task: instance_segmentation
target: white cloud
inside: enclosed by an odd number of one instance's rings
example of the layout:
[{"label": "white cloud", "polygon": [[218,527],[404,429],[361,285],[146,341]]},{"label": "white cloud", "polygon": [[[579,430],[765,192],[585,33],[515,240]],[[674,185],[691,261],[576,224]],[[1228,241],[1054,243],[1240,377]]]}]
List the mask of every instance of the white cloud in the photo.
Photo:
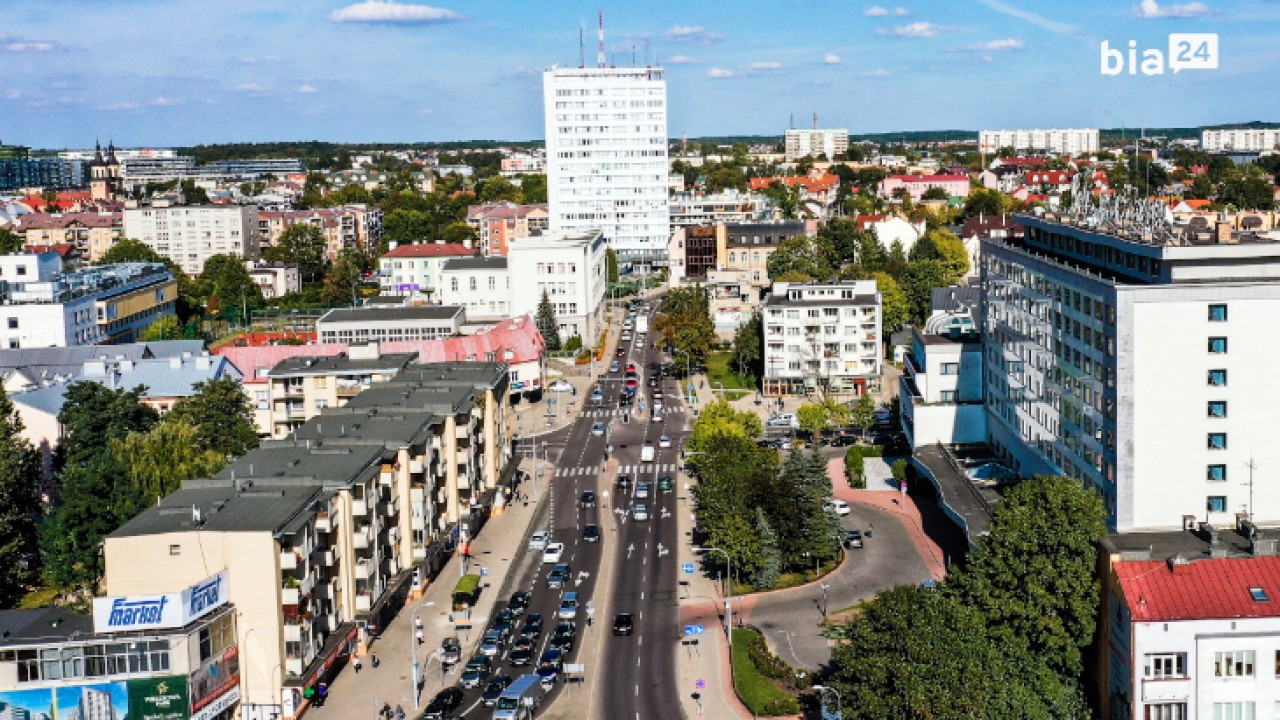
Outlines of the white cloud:
[{"label": "white cloud", "polygon": [[778,70],[782,68],[781,63],[772,61],[767,62],[755,62],[750,64],[750,69],[759,71],[770,70]]},{"label": "white cloud", "polygon": [[20,99],[24,96],[20,91],[14,90],[8,90],[5,94],[5,100],[16,100]]},{"label": "white cloud", "polygon": [[1060,35],[1078,36],[1082,34],[1077,28],[1068,24],[1047,19],[1040,15],[1011,5],[1000,0],[978,0],[989,8],[997,12],[1018,18]]},{"label": "white cloud", "polygon": [[40,41],[12,40],[5,43],[3,47],[6,52],[17,53],[40,53],[53,51],[56,47],[53,43]]},{"label": "white cloud", "polygon": [[832,65],[842,64],[843,61],[839,55],[832,53],[826,53],[823,57],[823,64]]},{"label": "white cloud", "polygon": [[113,103],[98,107],[100,110],[109,111],[130,111],[140,109],[140,104],[133,102],[121,102],[117,103]]},{"label": "white cloud", "polygon": [[159,96],[147,103],[152,106],[160,107],[175,106],[184,104],[184,100],[171,98],[164,96]]},{"label": "white cloud", "polygon": [[679,65],[698,64],[701,62],[694,57],[678,54],[665,59],[663,63],[667,65]]},{"label": "white cloud", "polygon": [[313,85],[307,84],[303,84],[298,88],[298,92],[302,94],[311,94],[318,93],[319,89]]},{"label": "white cloud", "polygon": [[867,8],[863,15],[870,17],[875,17],[896,16],[900,17],[909,15],[909,13],[905,8],[897,7],[890,9],[881,6],[873,5]]},{"label": "white cloud", "polygon": [[337,22],[386,23],[430,23],[460,20],[462,16],[452,10],[424,5],[395,2],[394,0],[367,0],[332,11],[329,20]]},{"label": "white cloud", "polygon": [[1012,38],[1005,38],[958,48],[958,50],[976,52],[992,52],[1021,50],[1025,48],[1025,44],[1020,39]]},{"label": "white cloud", "polygon": [[695,44],[708,44],[718,42],[724,39],[723,35],[708,32],[704,26],[688,26],[676,25],[664,32],[661,37],[668,42]]},{"label": "white cloud", "polygon": [[735,76],[735,74],[732,70],[716,67],[712,67],[708,73],[708,77],[715,78],[731,78]]},{"label": "white cloud", "polygon": [[1142,0],[1139,5],[1135,7],[1135,11],[1139,17],[1148,19],[1165,18],[1196,18],[1210,14],[1210,8],[1202,2],[1190,2],[1182,4],[1173,4],[1161,7],[1156,0]]},{"label": "white cloud", "polygon": [[238,86],[235,91],[245,93],[261,93],[266,92],[266,89],[256,83],[246,83]]},{"label": "white cloud", "polygon": [[434,114],[434,108],[422,108],[416,113],[420,116],[429,116]]},{"label": "white cloud", "polygon": [[864,71],[859,74],[863,77],[872,78],[883,78],[892,76],[892,72],[882,68],[880,68],[873,71]]},{"label": "white cloud", "polygon": [[262,64],[277,63],[281,62],[281,58],[271,55],[266,55],[264,56],[260,56],[242,57],[238,62],[243,65],[257,65]]},{"label": "white cloud", "polygon": [[936,36],[947,28],[928,22],[915,22],[888,30],[882,29],[877,30],[877,34],[899,37],[922,38],[930,38]]}]

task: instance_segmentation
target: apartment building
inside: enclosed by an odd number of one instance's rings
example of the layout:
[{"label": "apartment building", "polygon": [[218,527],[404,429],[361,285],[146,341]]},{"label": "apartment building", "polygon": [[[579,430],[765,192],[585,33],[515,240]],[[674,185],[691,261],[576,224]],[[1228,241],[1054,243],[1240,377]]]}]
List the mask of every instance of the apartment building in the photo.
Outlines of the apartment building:
[{"label": "apartment building", "polygon": [[124,209],[124,235],[142,242],[160,254],[178,264],[184,272],[193,275],[201,274],[206,259],[215,255],[230,255],[254,260],[259,254],[258,212],[256,206],[209,205],[193,206],[168,206],[161,204]]},{"label": "apartment building", "polygon": [[810,395],[859,396],[879,386],[883,349],[881,333],[881,298],[874,279],[853,281],[798,283],[776,282],[764,302],[764,389],[768,395]]},{"label": "apartment building", "polygon": [[949,197],[967,197],[970,190],[970,181],[968,175],[958,174],[939,174],[935,175],[891,175],[883,179],[878,186],[878,195],[883,198],[893,198],[900,190],[904,190],[913,202],[920,202],[930,189],[939,188],[946,192]]},{"label": "apartment building", "polygon": [[1005,148],[1011,148],[1016,151],[1041,151],[1055,154],[1078,155],[1097,153],[1100,149],[1100,131],[1096,128],[1073,128],[1069,129],[1030,129],[986,130],[980,131],[978,140],[979,148],[982,152],[993,153]]},{"label": "apartment building", "polygon": [[602,308],[607,285],[605,262],[607,243],[605,235],[599,230],[555,232],[527,237],[512,246],[507,261],[510,280],[510,311],[513,315],[534,314],[544,294],[554,306],[561,340],[578,335],[586,346],[592,346],[603,328]]},{"label": "apartment building", "polygon": [[264,298],[271,298],[278,297],[292,293],[300,293],[302,289],[300,270],[298,266],[284,263],[274,263],[263,260],[245,261],[249,275],[260,288]]},{"label": "apartment building", "polygon": [[662,259],[670,233],[667,196],[668,164],[667,97],[663,68],[571,67],[552,66],[543,75],[548,197],[551,229],[574,232],[600,229],[623,263]]},{"label": "apartment building", "polygon": [[788,129],[785,134],[784,142],[785,160],[790,163],[805,157],[816,159],[822,156],[827,160],[833,160],[837,156],[848,152],[848,131],[844,129],[815,129]]},{"label": "apartment building", "polygon": [[272,417],[271,436],[277,438],[286,437],[304,423],[331,407],[343,407],[348,400],[376,383],[384,382],[398,373],[417,357],[416,353],[381,353],[377,342],[366,345],[353,345],[345,352],[328,356],[301,356],[281,361],[266,373]]},{"label": "apartment building", "polygon": [[545,156],[539,153],[533,154],[518,153],[509,155],[500,161],[500,171],[502,175],[509,177],[521,174],[544,174],[546,170],[546,161]]},{"label": "apartment building", "polygon": [[1269,438],[1280,401],[1269,358],[1280,349],[1280,331],[1272,320],[1280,311],[1280,243],[1264,235],[1233,230],[1228,220],[1213,226],[1168,226],[1161,237],[1139,228],[1106,230],[1086,220],[1047,214],[1016,216],[1024,235],[982,240],[982,306],[986,404],[990,443],[1022,474],[1065,474],[1098,489],[1105,502],[1110,527],[1119,532],[1179,528],[1188,515],[1216,524],[1231,523],[1239,512],[1248,512],[1260,523],[1280,522],[1280,504],[1271,492],[1251,492],[1251,467],[1280,467],[1280,447]]},{"label": "apartment building", "polygon": [[378,207],[361,204],[351,204],[329,208],[282,211],[262,211],[258,213],[259,242],[262,248],[272,247],[278,244],[280,237],[292,226],[305,223],[320,229],[325,238],[327,256],[332,262],[343,249],[352,248],[367,252],[377,250],[382,238],[382,211]]},{"label": "apartment building", "polygon": [[25,245],[38,247],[65,244],[73,246],[77,254],[91,262],[98,262],[123,236],[123,217],[121,212],[82,212],[78,213],[30,213],[20,216],[14,231],[23,237]]},{"label": "apartment building", "polygon": [[344,343],[361,343],[391,341],[432,340],[451,336],[459,332],[465,319],[465,310],[457,306],[374,306],[355,308],[339,308],[328,311],[316,323],[317,338],[321,344]]},{"label": "apartment building", "polygon": [[478,256],[478,250],[466,245],[450,243],[416,243],[393,247],[379,258],[379,281],[381,294],[407,297],[411,299],[430,301],[437,300],[443,263],[452,258]]},{"label": "apartment building", "polygon": [[482,257],[456,258],[446,261],[442,267],[442,281],[439,296],[440,302],[447,306],[460,306],[464,308],[466,320],[470,323],[479,323],[496,321],[511,316],[510,294],[511,286],[508,270],[508,257]]},{"label": "apartment building", "polygon": [[786,240],[800,236],[814,236],[818,222],[811,220],[774,220],[757,222],[724,223],[709,227],[682,228],[673,233],[669,251],[671,281],[673,285],[685,278],[702,281],[712,269],[734,273],[743,282],[759,288],[768,288],[770,281],[767,272],[768,257]]},{"label": "apartment building", "polygon": [[6,349],[125,343],[135,341],[143,328],[165,315],[173,315],[177,295],[176,281],[165,265],[145,263],[125,263],[100,266],[65,274],[58,254],[50,253],[27,253],[0,257],[0,346]]},{"label": "apartment building", "polygon": [[465,222],[477,233],[480,254],[486,257],[506,256],[511,243],[534,232],[547,230],[549,226],[549,213],[547,204],[518,204],[508,201],[501,201],[481,205],[469,206]]},{"label": "apartment building", "polygon": [[1201,130],[1201,149],[1211,152],[1253,152],[1274,151],[1280,148],[1280,129],[1274,128],[1261,129],[1249,128],[1226,128],[1228,129]]},{"label": "apartment building", "polygon": [[764,220],[770,214],[769,201],[763,194],[733,190],[726,190],[719,193],[704,193],[693,191],[680,191],[672,195],[669,201],[671,226],[675,228],[733,223],[744,223]]},{"label": "apartment building", "polygon": [[971,319],[964,313],[945,313],[930,319],[924,328],[911,328],[911,348],[905,356],[898,395],[901,401],[900,420],[906,439],[913,449],[935,444],[983,443],[986,438],[985,408],[982,397],[982,346]]}]

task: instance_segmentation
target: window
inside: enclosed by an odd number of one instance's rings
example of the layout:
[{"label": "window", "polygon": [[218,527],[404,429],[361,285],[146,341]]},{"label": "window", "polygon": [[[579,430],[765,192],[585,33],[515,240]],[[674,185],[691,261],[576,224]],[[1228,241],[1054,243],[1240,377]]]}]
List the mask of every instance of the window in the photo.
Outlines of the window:
[{"label": "window", "polygon": [[1239,701],[1237,702],[1214,703],[1214,711],[1213,720],[1255,720],[1254,702],[1250,701]]},{"label": "window", "polygon": [[489,276],[488,281],[488,288],[491,292],[496,289],[496,280],[494,276]]},{"label": "window", "polygon": [[1207,510],[1210,512],[1226,512],[1226,496],[1209,496],[1207,499]]},{"label": "window", "polygon": [[940,402],[955,402],[957,398],[957,393],[953,390],[945,390],[940,392]]},{"label": "window", "polygon": [[316,399],[314,402],[315,410],[320,411],[324,410],[328,408],[328,403],[327,399]]},{"label": "window", "polygon": [[1209,433],[1207,436],[1207,448],[1213,450],[1223,450],[1227,449],[1227,437],[1226,433]]},{"label": "window", "polygon": [[1186,677],[1186,653],[1167,653],[1165,654],[1149,654],[1145,656],[1144,667],[1144,677],[1150,679],[1175,678]]},{"label": "window", "polygon": [[1211,464],[1207,466],[1207,480],[1215,482],[1224,482],[1227,478],[1227,469],[1225,464]]},{"label": "window", "polygon": [[958,375],[959,369],[959,363],[942,363],[940,371],[942,375]]},{"label": "window", "polygon": [[1144,720],[1184,720],[1187,718],[1186,703],[1161,703],[1159,704],[1146,704],[1145,710]]},{"label": "window", "polygon": [[459,289],[459,285],[458,278],[454,277],[455,278],[451,278],[451,290],[456,293]]},{"label": "window", "polygon": [[8,320],[8,329],[19,329],[19,319],[15,317],[9,317]]},{"label": "window", "polygon": [[477,290],[477,282],[474,276],[469,279],[469,289],[473,292]]},{"label": "window", "polygon": [[1227,369],[1213,369],[1208,371],[1208,385],[1213,386],[1227,386]]},{"label": "window", "polygon": [[1213,304],[1208,306],[1208,320],[1211,322],[1225,322],[1228,318],[1227,305],[1223,304]]},{"label": "window", "polygon": [[169,554],[173,556],[180,555],[181,553],[181,544],[171,544],[169,547]]},{"label": "window", "polygon": [[1212,337],[1208,339],[1208,352],[1214,354],[1225,354],[1227,351],[1227,338],[1223,337]]},{"label": "window", "polygon": [[1227,401],[1209,401],[1207,405],[1207,416],[1213,418],[1223,418],[1227,417]]},{"label": "window", "polygon": [[1215,676],[1222,677],[1252,677],[1254,673],[1254,665],[1255,653],[1251,650],[1239,650],[1235,651],[1216,652],[1215,657]]}]

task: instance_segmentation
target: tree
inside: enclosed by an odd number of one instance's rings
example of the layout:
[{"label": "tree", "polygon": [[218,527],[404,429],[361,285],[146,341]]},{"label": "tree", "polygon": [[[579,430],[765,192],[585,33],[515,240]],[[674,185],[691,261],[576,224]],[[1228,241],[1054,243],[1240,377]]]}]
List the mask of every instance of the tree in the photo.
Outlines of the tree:
[{"label": "tree", "polygon": [[399,245],[412,244],[429,241],[432,235],[432,221],[426,213],[408,209],[398,208],[393,210],[385,216],[383,227],[383,240],[388,243],[394,242]]},{"label": "tree", "polygon": [[938,229],[928,231],[913,247],[909,256],[911,262],[926,260],[939,260],[945,265],[951,284],[960,280],[969,270],[968,254],[961,240],[949,231]]},{"label": "tree", "polygon": [[858,400],[850,411],[850,418],[852,423],[859,427],[864,439],[869,429],[874,423],[876,419],[876,408],[874,399],[868,394],[864,393]]},{"label": "tree", "polygon": [[181,339],[186,336],[182,325],[175,315],[165,315],[148,325],[139,335],[138,340],[144,342]]},{"label": "tree", "polygon": [[824,281],[832,278],[833,272],[829,240],[801,235],[785,239],[774,252],[770,254],[767,263],[767,272],[770,277],[776,280],[788,272],[792,272],[803,275],[807,279]]},{"label": "tree", "polygon": [[359,251],[352,248],[344,248],[339,254],[337,260],[330,265],[325,277],[325,285],[322,295],[323,302],[327,305],[333,306],[350,304],[354,306],[356,294],[362,275],[364,258]]},{"label": "tree", "polygon": [[618,261],[616,251],[612,248],[607,248],[605,257],[607,280],[608,284],[617,284],[619,276]]},{"label": "tree", "polygon": [[243,259],[238,256],[227,254],[220,254],[210,257],[205,261],[202,272],[195,284],[198,296],[204,300],[210,308],[217,307],[226,310],[247,323],[248,317],[241,317],[247,310],[261,307],[264,303],[261,288],[253,279],[245,265]]},{"label": "tree", "polygon": [[12,401],[0,385],[0,569],[0,608],[10,608],[35,582],[38,576],[39,556],[33,550],[36,546],[37,531],[36,520],[39,516],[38,467],[32,448],[22,437],[23,424],[16,412]]},{"label": "tree", "polygon": [[950,197],[945,189],[941,187],[931,187],[923,193],[922,200],[948,200]]},{"label": "tree", "polygon": [[1224,205],[1231,205],[1242,210],[1269,210],[1275,206],[1273,193],[1275,188],[1270,182],[1258,177],[1248,177],[1224,182],[1218,189],[1217,202]]},{"label": "tree", "polygon": [[894,278],[885,272],[876,272],[872,276],[876,281],[882,304],[882,332],[887,336],[899,330],[906,325],[910,316],[910,307],[906,296],[902,288]]},{"label": "tree", "polygon": [[914,324],[922,324],[928,317],[931,310],[931,292],[933,288],[949,286],[952,282],[951,271],[943,261],[930,259],[909,263],[903,274],[901,285],[909,308],[908,321]]},{"label": "tree", "polygon": [[108,264],[134,262],[165,263],[166,259],[149,246],[139,240],[128,238],[122,238],[103,254],[98,263],[102,265]]},{"label": "tree", "polygon": [[275,246],[267,250],[264,256],[271,261],[297,265],[304,282],[315,282],[323,277],[327,252],[327,242],[321,229],[309,223],[296,223],[284,231]]},{"label": "tree", "polygon": [[770,199],[783,217],[789,219],[797,217],[802,205],[802,197],[799,187],[791,185],[786,185],[776,180],[763,190],[763,194]]},{"label": "tree", "polygon": [[206,191],[192,180],[188,179],[181,182],[180,187],[183,198],[188,205],[200,205],[209,204],[210,201]]},{"label": "tree", "polygon": [[996,507],[989,534],[982,537],[961,568],[948,579],[947,588],[962,603],[982,612],[993,635],[1008,645],[1025,648],[1055,671],[1068,676],[1078,676],[1083,667],[1082,653],[1093,637],[1100,592],[1094,574],[1095,542],[1106,533],[1105,512],[1099,494],[1066,477],[1036,477],[1016,485]]},{"label": "tree", "polygon": [[22,236],[17,234],[6,228],[0,228],[0,255],[6,255],[15,253],[22,250],[25,242]]},{"label": "tree", "polygon": [[178,401],[165,418],[193,426],[200,438],[197,447],[202,450],[212,451],[224,458],[237,457],[258,446],[259,442],[254,422],[254,410],[239,381],[229,378],[202,381],[193,386],[195,393]]},{"label": "tree", "polygon": [[698,366],[704,363],[715,341],[715,327],[711,316],[709,295],[701,284],[671,289],[663,300],[661,312],[654,321],[654,331],[660,343],[674,347],[673,355],[684,358],[688,366]]},{"label": "tree", "polygon": [[522,201],[527,204],[544,204],[548,203],[547,192],[547,182],[546,175],[540,174],[523,174],[519,176]]},{"label": "tree", "polygon": [[686,443],[688,449],[699,452],[709,452],[725,437],[752,439],[762,434],[763,428],[759,415],[750,411],[738,410],[725,400],[719,398],[703,408],[693,426],[691,435]]},{"label": "tree", "polygon": [[755,531],[759,546],[759,553],[752,584],[757,590],[771,588],[777,585],[782,567],[781,558],[777,545],[777,536],[762,508],[756,507]]},{"label": "tree", "polygon": [[995,190],[978,187],[975,187],[966,199],[962,213],[964,218],[976,217],[980,215],[995,216],[1002,214],[1007,208],[1007,202],[1004,195]]},{"label": "tree", "polygon": [[801,430],[811,435],[817,442],[821,442],[823,434],[826,430],[848,424],[851,415],[849,408],[832,398],[828,398],[819,402],[812,402],[801,405],[797,411],[797,418]]},{"label": "tree", "polygon": [[558,351],[561,347],[561,340],[559,335],[558,324],[554,309],[545,290],[536,310],[535,321],[536,325],[549,351]]},{"label": "tree", "polygon": [[741,324],[735,334],[733,345],[733,362],[740,377],[751,377],[756,378],[763,377],[763,368],[762,364],[763,356],[763,322],[761,313],[757,309],[747,321]]},{"label": "tree", "polygon": [[478,198],[481,202],[486,203],[501,201],[519,202],[522,198],[520,189],[500,174],[483,180],[478,185]]},{"label": "tree", "polygon": [[122,509],[122,516],[130,518],[158,499],[176,491],[184,480],[210,476],[221,470],[227,463],[227,456],[206,448],[212,438],[186,421],[172,417],[167,418],[149,432],[133,432],[120,439],[112,439],[110,447],[114,460],[123,469],[130,488],[124,495],[133,500],[134,507]]},{"label": "tree", "polygon": [[859,446],[851,445],[846,450],[844,459],[845,465],[844,470],[847,482],[852,489],[866,489],[865,470],[865,459]]}]

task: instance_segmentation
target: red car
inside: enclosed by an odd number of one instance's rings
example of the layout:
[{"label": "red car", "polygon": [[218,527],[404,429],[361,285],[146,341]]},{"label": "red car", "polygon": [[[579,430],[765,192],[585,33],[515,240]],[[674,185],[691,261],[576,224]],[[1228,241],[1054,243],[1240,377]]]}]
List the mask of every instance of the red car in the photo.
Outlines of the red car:
[{"label": "red car", "polygon": [[625,382],[625,386],[628,388],[634,389],[638,387],[638,381],[634,378],[628,378]]},{"label": "red car", "polygon": [[626,353],[626,348],[618,348],[615,353],[615,358],[621,358],[625,357]]},{"label": "red car", "polygon": [[633,363],[628,363],[626,367],[626,372],[632,373],[636,372],[636,365]]}]

